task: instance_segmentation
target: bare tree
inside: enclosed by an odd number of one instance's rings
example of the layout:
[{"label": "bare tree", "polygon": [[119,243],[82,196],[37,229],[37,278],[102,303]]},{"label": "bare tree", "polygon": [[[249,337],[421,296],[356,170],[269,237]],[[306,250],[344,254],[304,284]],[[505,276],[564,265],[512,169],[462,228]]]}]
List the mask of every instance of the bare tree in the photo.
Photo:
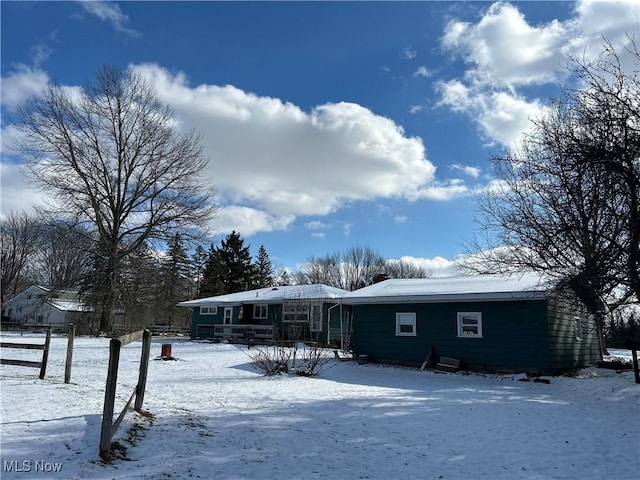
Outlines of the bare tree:
[{"label": "bare tree", "polygon": [[355,246],[346,250],[342,254],[343,284],[343,288],[353,291],[357,289],[373,283],[373,278],[378,274],[384,271],[385,265],[385,260],[381,255],[368,246]]},{"label": "bare tree", "polygon": [[320,257],[311,256],[295,275],[295,281],[299,284],[311,284],[320,283],[348,290],[354,290],[369,285],[383,278],[425,278],[431,275],[430,272],[411,263],[400,260],[386,260],[378,253],[368,246],[355,246],[343,251],[339,251]]},{"label": "bare tree", "polygon": [[78,287],[91,266],[91,260],[93,243],[90,233],[80,227],[71,225],[61,220],[53,219],[40,224],[38,248],[31,262],[34,272],[34,278],[38,282],[51,287]]},{"label": "bare tree", "polygon": [[398,260],[386,260],[384,269],[387,278],[427,278],[432,276],[432,272],[414,263],[402,259]]},{"label": "bare tree", "polygon": [[39,226],[34,216],[24,213],[12,213],[0,221],[1,248],[0,257],[0,284],[2,305],[9,298],[28,286],[27,276],[29,264],[37,250],[39,237]]},{"label": "bare tree", "polygon": [[634,71],[627,73],[623,67],[623,61],[611,44],[607,42],[604,50],[595,64],[590,64],[583,60],[575,60],[574,74],[587,88],[572,92],[573,110],[577,119],[572,130],[568,131],[571,154],[592,170],[604,174],[607,178],[600,177],[599,182],[608,182],[613,190],[612,195],[604,200],[611,204],[608,215],[615,217],[621,229],[616,240],[621,258],[615,258],[616,270],[614,274],[618,283],[629,291],[640,302],[640,52],[632,40],[624,53],[629,56]]},{"label": "bare tree", "polygon": [[340,288],[342,285],[342,277],[340,269],[340,263],[341,261],[339,252],[335,252],[322,257],[310,256],[306,263],[302,265],[300,270],[294,273],[294,281],[298,284],[323,284]]},{"label": "bare tree", "polygon": [[55,209],[61,217],[76,219],[95,232],[95,250],[100,258],[103,290],[96,306],[100,313],[100,331],[109,331],[116,306],[119,271],[123,259],[149,241],[166,239],[170,234],[180,231],[186,236],[204,228],[213,211],[210,201],[212,192],[203,186],[201,176],[207,164],[199,135],[193,132],[179,133],[171,110],[160,102],[152,86],[137,74],[114,67],[103,67],[97,74],[95,80],[77,93],[58,86],[50,86],[42,96],[32,98],[20,108],[22,141],[19,147],[26,156],[31,178],[55,198]]},{"label": "bare tree", "polygon": [[[534,121],[532,132],[525,137],[518,150],[494,157],[493,162],[499,182],[478,199],[485,236],[472,246],[477,262],[468,263],[467,267],[488,269],[494,271],[533,269],[560,280],[565,280],[598,318],[601,336],[606,299],[624,300],[640,292],[637,279],[640,243],[638,199],[640,180],[640,87],[638,76],[624,74],[614,50],[608,45],[596,65],[577,62],[576,76],[586,82],[582,90],[566,90],[564,96],[552,102],[548,114]],[[626,295],[611,295],[612,291],[626,287]],[[636,49],[633,53],[640,65],[640,57]]]}]

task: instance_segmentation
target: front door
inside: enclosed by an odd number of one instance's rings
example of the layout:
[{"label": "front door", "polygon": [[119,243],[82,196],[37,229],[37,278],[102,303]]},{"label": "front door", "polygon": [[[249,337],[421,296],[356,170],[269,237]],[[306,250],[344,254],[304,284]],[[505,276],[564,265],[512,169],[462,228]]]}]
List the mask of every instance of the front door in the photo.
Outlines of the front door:
[{"label": "front door", "polygon": [[[232,319],[233,307],[224,307],[223,325],[231,325],[232,321]],[[231,338],[232,334],[232,328],[230,327],[225,327],[224,330],[224,334],[225,338]]]},{"label": "front door", "polygon": [[228,325],[232,324],[232,319],[233,307],[225,307],[224,312],[223,324]]}]

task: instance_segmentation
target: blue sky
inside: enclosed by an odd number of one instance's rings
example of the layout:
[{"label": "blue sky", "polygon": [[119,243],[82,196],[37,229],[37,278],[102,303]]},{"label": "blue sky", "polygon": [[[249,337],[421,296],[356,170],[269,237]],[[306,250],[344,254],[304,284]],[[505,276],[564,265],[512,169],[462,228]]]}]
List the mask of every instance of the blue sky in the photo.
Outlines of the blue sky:
[{"label": "blue sky", "polygon": [[549,97],[559,95],[558,85],[566,82],[567,55],[596,56],[602,49],[603,35],[619,48],[639,31],[640,5],[635,1],[607,2],[281,2],[1,2],[2,214],[30,207],[42,198],[21,175],[21,156],[10,148],[16,134],[12,121],[16,106],[51,82],[71,87],[82,86],[102,64],[129,66],[153,81],[162,100],[172,107],[181,127],[200,130],[210,161],[207,176],[218,191],[219,214],[212,224],[218,239],[233,230],[239,231],[255,252],[262,243],[276,266],[294,269],[308,258],[357,245],[368,245],[387,258],[407,257],[437,273],[446,271],[476,231],[474,194],[492,186],[490,156],[514,145],[533,117],[542,113]]}]

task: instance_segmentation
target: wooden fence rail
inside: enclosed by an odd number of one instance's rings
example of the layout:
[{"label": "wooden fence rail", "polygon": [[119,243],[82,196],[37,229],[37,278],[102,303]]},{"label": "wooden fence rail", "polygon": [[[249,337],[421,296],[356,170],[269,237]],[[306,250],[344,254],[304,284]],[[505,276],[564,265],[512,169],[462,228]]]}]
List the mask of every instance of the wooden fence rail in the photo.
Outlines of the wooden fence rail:
[{"label": "wooden fence rail", "polygon": [[51,337],[51,326],[47,326],[46,336],[44,344],[34,344],[5,342],[0,342],[0,348],[17,349],[43,350],[42,358],[40,362],[33,361],[10,359],[0,359],[0,364],[5,365],[9,365],[31,367],[40,369],[39,377],[41,380],[45,378],[46,371]]},{"label": "wooden fence rail", "polygon": [[[102,422],[100,446],[100,456],[104,461],[109,461],[111,457],[111,440],[125,416],[135,397],[134,410],[141,413],[146,384],[151,345],[151,333],[148,329],[136,332],[111,339],[109,362]],[[121,347],[141,339],[143,340],[138,382],[124,408],[115,421],[113,420],[119,361]]]},{"label": "wooden fence rail", "polygon": [[250,340],[255,342],[266,341],[273,341],[274,333],[274,325],[240,325],[236,324],[232,325],[225,325],[219,324],[214,326],[214,338],[219,339],[223,339],[233,341],[248,341]]},{"label": "wooden fence rail", "polygon": [[165,325],[150,325],[148,328],[151,332],[153,336],[159,336],[182,335],[190,335],[191,329],[188,327],[180,327]]}]

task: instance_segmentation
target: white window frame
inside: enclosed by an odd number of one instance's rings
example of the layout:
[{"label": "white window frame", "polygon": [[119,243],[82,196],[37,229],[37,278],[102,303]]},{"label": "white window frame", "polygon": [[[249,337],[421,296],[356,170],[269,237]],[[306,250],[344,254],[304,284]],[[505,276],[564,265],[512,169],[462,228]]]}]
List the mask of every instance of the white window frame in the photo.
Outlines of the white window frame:
[{"label": "white window frame", "polygon": [[253,310],[253,318],[256,319],[267,319],[268,317],[268,305],[266,304],[255,304]]},{"label": "white window frame", "polygon": [[309,324],[310,332],[322,332],[322,304],[312,304],[310,307],[310,311],[311,311]]},{"label": "white window frame", "polygon": [[310,304],[305,302],[299,302],[285,302],[283,305],[283,322],[296,323],[309,323],[309,318]]},{"label": "white window frame", "polygon": [[[457,336],[460,338],[483,338],[482,312],[457,312]],[[477,328],[477,332],[473,333],[472,331],[465,332],[464,325],[465,327],[465,320],[475,320],[475,325]],[[468,324],[471,328],[474,325],[470,323]]]},{"label": "white window frame", "polygon": [[233,312],[233,307],[225,307],[224,309],[223,322],[224,325],[228,325],[232,324]]},{"label": "white window frame", "polygon": [[200,309],[200,315],[217,315],[217,306],[201,306]]},{"label": "white window frame", "polygon": [[574,316],[574,321],[575,339],[578,341],[582,341],[583,335],[583,330],[582,321],[581,317],[577,316]]},{"label": "white window frame", "polygon": [[[396,336],[417,336],[416,323],[416,312],[396,312]],[[408,327],[406,326],[411,326],[411,331],[404,331],[403,327]]]}]

